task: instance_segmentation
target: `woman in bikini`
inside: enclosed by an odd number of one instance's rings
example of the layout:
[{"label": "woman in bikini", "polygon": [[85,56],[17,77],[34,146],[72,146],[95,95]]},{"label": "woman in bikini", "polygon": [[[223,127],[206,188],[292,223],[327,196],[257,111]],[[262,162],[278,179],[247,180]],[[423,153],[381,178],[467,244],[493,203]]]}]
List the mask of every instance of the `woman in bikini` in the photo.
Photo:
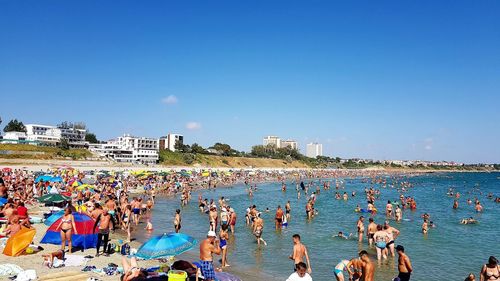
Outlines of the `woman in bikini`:
[{"label": "woman in bikini", "polygon": [[140,280],[146,279],[147,275],[147,271],[146,271],[138,266],[137,261],[135,257],[130,258],[130,263],[128,262],[126,257],[122,255],[122,264],[124,272],[120,279],[121,281]]},{"label": "woman in bikini", "polygon": [[223,225],[221,226],[220,235],[220,247],[222,250],[222,260],[221,264],[222,268],[230,266],[227,262],[227,241],[229,238],[228,229],[228,225]]},{"label": "woman in bikini", "polygon": [[487,264],[483,265],[480,276],[480,281],[500,281],[500,267],[498,263],[498,261],[494,256],[490,256]]},{"label": "woman in bikini", "polygon": [[60,229],[61,241],[61,248],[64,252],[66,244],[67,240],[69,253],[71,253],[72,249],[72,240],[71,236],[73,232],[73,229],[75,234],[78,234],[76,229],[74,217],[72,214],[72,211],[70,207],[66,208],[63,216],[60,223],[56,229]]}]

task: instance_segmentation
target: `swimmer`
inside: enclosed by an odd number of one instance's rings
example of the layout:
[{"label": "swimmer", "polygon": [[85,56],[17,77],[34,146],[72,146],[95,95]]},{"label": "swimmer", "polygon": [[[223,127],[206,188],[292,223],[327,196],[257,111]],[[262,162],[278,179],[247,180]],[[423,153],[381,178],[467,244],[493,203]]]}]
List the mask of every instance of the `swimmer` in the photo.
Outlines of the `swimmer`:
[{"label": "swimmer", "polygon": [[352,234],[352,233],[347,234],[347,236],[341,231],[339,231],[337,235],[336,235],[332,237],[336,237],[346,239],[346,240],[351,238]]},{"label": "swimmer", "polygon": [[466,218],[462,219],[460,223],[463,224],[476,224],[479,222],[472,217],[468,218]]},{"label": "swimmer", "polygon": [[364,232],[364,217],[362,216],[360,216],[359,220],[357,222],[358,240],[359,238],[358,242],[362,243]]},{"label": "swimmer", "polygon": [[427,234],[428,230],[428,224],[427,219],[424,219],[424,221],[422,225],[422,232],[423,234]]}]

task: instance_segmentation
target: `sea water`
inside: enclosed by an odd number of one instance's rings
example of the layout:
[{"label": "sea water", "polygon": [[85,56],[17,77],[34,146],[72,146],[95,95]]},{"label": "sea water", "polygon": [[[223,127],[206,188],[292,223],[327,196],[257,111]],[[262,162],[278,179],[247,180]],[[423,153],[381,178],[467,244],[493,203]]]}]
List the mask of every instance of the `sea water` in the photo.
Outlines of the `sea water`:
[{"label": "sea water", "polygon": [[[358,244],[357,239],[347,240],[332,237],[340,231],[351,233],[356,233],[356,222],[361,213],[353,212],[357,204],[366,209],[365,188],[373,187],[381,190],[382,194],[376,202],[379,212],[374,218],[376,223],[382,224],[386,219],[384,212],[387,200],[399,200],[399,194],[396,189],[368,182],[362,178],[345,178],[345,189],[337,190],[342,194],[345,190],[349,195],[349,201],[335,200],[335,185],[328,192],[322,189],[315,206],[319,213],[311,221],[307,220],[305,211],[306,197],[303,193],[298,200],[294,182],[287,182],[288,188],[286,192],[281,192],[281,183],[258,184],[258,190],[251,199],[242,185],[210,191],[201,191],[203,198],[218,200],[222,196],[228,199],[227,203],[235,210],[238,216],[235,235],[229,240],[228,253],[228,262],[231,266],[255,275],[257,280],[260,271],[273,280],[285,280],[293,271],[293,262],[288,259],[293,247],[292,234],[301,234],[303,244],[307,246],[312,266],[314,280],[334,280],[333,271],[334,266],[343,259],[352,259],[361,249],[369,251],[376,264],[376,280],[390,280],[397,275],[397,256],[380,263],[376,262],[375,249],[367,246],[366,237],[362,244]],[[500,173],[434,173],[410,177],[406,179],[414,185],[404,195],[414,197],[417,202],[417,211],[403,210],[403,216],[406,220],[399,223],[391,220],[391,224],[402,232],[395,242],[404,246],[407,254],[411,259],[414,270],[411,280],[463,280],[471,271],[477,275],[490,254],[500,258],[500,204],[486,198],[488,192],[500,197]],[[155,227],[155,234],[173,231],[173,218],[175,209],[180,208],[182,212],[182,232],[190,235],[201,241],[209,229],[208,216],[200,212],[197,202],[198,192],[192,192],[193,200],[188,206],[181,208],[179,198],[157,198],[152,221]],[[249,226],[245,225],[245,211],[248,206],[256,204],[265,222],[263,237],[269,245],[258,246]],[[292,208],[289,227],[280,231],[275,231],[274,222],[274,213],[279,204],[283,209],[288,199]],[[436,227],[426,235],[421,234],[422,214],[428,212]],[[447,195],[449,187],[461,193],[459,210],[452,210],[454,198]],[[474,206],[466,203],[467,197],[473,201],[476,196],[484,207],[483,213],[475,213]],[[478,220],[480,224],[470,225],[463,225],[458,222],[463,218],[472,216]],[[352,190],[357,192],[357,197],[351,197]],[[198,249],[194,248],[192,254],[197,254]],[[266,208],[271,209],[269,213],[264,212]]]}]

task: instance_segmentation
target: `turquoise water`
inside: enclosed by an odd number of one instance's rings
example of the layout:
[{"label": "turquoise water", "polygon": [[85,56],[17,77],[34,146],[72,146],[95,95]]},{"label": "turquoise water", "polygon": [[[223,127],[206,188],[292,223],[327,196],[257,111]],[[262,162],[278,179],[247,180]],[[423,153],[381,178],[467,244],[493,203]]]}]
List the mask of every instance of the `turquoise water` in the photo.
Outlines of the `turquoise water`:
[{"label": "turquoise water", "polygon": [[[311,221],[307,221],[305,214],[305,196],[298,199],[293,183],[288,183],[288,192],[282,192],[280,183],[261,184],[253,198],[249,198],[242,184],[231,188],[203,192],[203,197],[216,200],[222,195],[230,199],[229,203],[238,215],[236,234],[229,244],[228,261],[232,266],[255,272],[262,271],[276,280],[285,280],[292,271],[292,262],[288,259],[293,247],[291,236],[296,233],[300,234],[310,254],[314,280],[333,280],[332,267],[342,259],[349,259],[356,256],[359,250],[365,249],[375,257],[375,250],[368,247],[366,242],[360,245],[356,240],[345,240],[331,237],[339,231],[354,232],[359,214],[353,211],[357,203],[366,208],[363,189],[373,185],[364,182],[361,178],[345,179],[345,189],[349,194],[355,190],[359,195],[346,201],[334,199],[335,187],[328,191],[321,190],[316,205],[319,214]],[[407,178],[415,186],[404,195],[415,197],[418,206],[416,211],[404,210],[403,218],[412,220],[391,224],[402,232],[396,243],[404,246],[413,263],[414,269],[412,280],[463,280],[470,271],[477,274],[490,255],[500,257],[500,229],[497,222],[500,217],[500,205],[485,197],[490,191],[496,196],[500,196],[500,173],[447,173],[445,174],[430,174]],[[197,204],[197,195],[195,191],[191,204],[182,209],[183,225],[182,231],[199,239],[203,239],[208,229],[208,217],[200,213]],[[172,223],[174,210],[180,206],[178,197],[174,199],[159,199],[153,213],[153,221],[156,233],[173,231]],[[253,204],[257,205],[259,210],[264,211],[267,206],[271,213],[263,213],[265,228],[263,237],[269,246],[258,246],[249,228],[244,221],[245,208]],[[287,200],[291,200],[292,210],[288,229],[278,232],[274,230],[274,210],[279,203],[283,208]],[[390,258],[377,266],[376,280],[391,280],[397,273],[394,259]],[[385,188],[375,183],[374,187],[382,189],[382,194],[376,205],[380,210],[384,209],[387,200],[396,200],[400,195],[395,189]],[[422,221],[420,217],[424,212],[429,213],[437,227],[431,230],[426,237],[420,232]],[[458,210],[452,210],[453,199],[446,194],[450,187],[461,193],[460,206]],[[466,198],[474,199],[477,195],[485,210],[482,214],[476,214],[472,205],[466,205]],[[474,216],[480,223],[476,225],[459,225],[460,218]],[[374,217],[376,223],[383,223],[385,215],[379,214]],[[479,183],[479,190],[472,188]],[[196,254],[197,249],[191,251]]]}]

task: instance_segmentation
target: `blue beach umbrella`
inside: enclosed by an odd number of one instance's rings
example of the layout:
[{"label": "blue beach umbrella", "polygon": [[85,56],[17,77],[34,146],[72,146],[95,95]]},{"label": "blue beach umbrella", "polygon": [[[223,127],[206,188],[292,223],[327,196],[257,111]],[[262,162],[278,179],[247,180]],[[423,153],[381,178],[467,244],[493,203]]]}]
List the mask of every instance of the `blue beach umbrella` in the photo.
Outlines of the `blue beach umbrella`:
[{"label": "blue beach umbrella", "polygon": [[5,205],[8,200],[6,198],[0,197],[0,206],[1,206]]},{"label": "blue beach umbrella", "polygon": [[185,234],[177,233],[169,233],[153,237],[143,244],[137,251],[136,256],[143,259],[155,259],[179,255],[193,248],[197,243],[195,239]]},{"label": "blue beach umbrella", "polygon": [[53,177],[50,175],[44,175],[37,177],[35,180],[36,184],[37,183],[41,181],[50,181]]},{"label": "blue beach umbrella", "polygon": [[60,177],[53,177],[48,181],[53,182],[62,182],[62,178]]}]

